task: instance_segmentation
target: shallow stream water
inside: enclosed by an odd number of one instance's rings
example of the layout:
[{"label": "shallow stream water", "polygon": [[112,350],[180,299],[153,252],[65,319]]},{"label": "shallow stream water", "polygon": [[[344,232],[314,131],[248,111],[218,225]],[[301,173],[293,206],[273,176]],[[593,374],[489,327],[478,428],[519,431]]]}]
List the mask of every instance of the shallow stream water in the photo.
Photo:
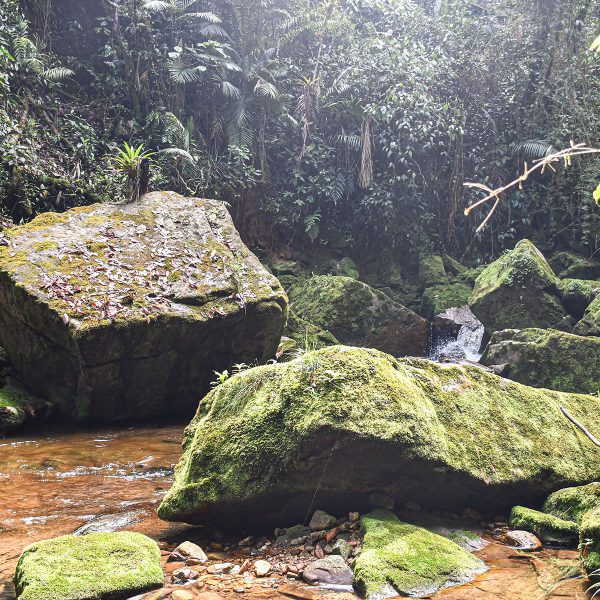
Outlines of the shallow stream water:
[{"label": "shallow stream water", "polygon": [[[74,532],[84,526],[92,527],[110,522],[121,528],[140,531],[156,539],[176,544],[186,539],[201,542],[198,531],[182,524],[171,524],[160,521],[155,514],[155,509],[171,483],[173,468],[179,457],[183,430],[182,426],[98,429],[85,431],[31,433],[0,440],[0,600],[14,599],[14,591],[11,580],[16,562],[23,548],[34,541]],[[535,554],[521,553],[496,543],[492,543],[478,553],[490,567],[489,571],[468,584],[441,592],[431,597],[440,600],[546,600],[569,599],[582,600],[586,598],[585,584],[579,575],[576,551],[547,549]],[[255,600],[262,598],[320,600],[324,599],[353,600],[352,594],[331,594],[297,584],[285,585],[279,591],[259,589],[244,594]],[[240,596],[225,592],[220,596],[227,599]]]}]

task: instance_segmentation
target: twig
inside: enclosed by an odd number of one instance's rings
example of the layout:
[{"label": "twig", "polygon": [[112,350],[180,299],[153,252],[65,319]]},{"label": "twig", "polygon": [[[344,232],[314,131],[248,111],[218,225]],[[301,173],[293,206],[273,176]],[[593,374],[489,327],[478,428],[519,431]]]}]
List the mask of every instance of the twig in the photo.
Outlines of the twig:
[{"label": "twig", "polygon": [[472,210],[488,202],[493,199],[496,199],[494,205],[484,220],[475,231],[480,232],[490,220],[500,203],[501,194],[510,189],[518,185],[521,190],[523,182],[527,180],[534,172],[539,171],[543,173],[547,167],[555,171],[553,164],[562,161],[568,166],[571,164],[571,160],[573,156],[577,156],[595,154],[600,154],[600,149],[587,146],[581,143],[577,144],[571,141],[571,146],[542,158],[534,161],[531,167],[525,161],[523,173],[513,181],[503,186],[493,189],[484,184],[478,183],[464,183],[464,187],[479,189],[485,192],[486,196],[467,207],[464,212],[467,217]]},{"label": "twig", "polygon": [[584,435],[597,446],[600,447],[600,442],[580,423],[573,417],[568,413],[564,407],[560,406],[560,409],[564,416],[570,421],[577,427],[581,430]]}]

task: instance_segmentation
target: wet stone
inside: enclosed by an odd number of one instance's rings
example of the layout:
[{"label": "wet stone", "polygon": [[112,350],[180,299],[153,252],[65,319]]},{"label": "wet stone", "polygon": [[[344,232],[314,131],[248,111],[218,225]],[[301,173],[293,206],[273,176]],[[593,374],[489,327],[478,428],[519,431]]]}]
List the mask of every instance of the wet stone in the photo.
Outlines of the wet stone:
[{"label": "wet stone", "polygon": [[307,582],[312,583],[346,585],[351,585],[353,580],[353,573],[341,556],[337,555],[332,555],[314,562],[307,566],[303,572],[303,577]]}]

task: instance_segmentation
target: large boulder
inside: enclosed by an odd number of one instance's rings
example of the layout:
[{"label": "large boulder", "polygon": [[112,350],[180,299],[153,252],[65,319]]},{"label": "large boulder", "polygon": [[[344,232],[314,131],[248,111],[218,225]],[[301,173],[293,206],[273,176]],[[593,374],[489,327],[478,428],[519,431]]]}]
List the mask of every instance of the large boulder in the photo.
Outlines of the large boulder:
[{"label": "large boulder", "polygon": [[55,402],[63,414],[76,419],[113,420],[193,411],[200,392],[207,390],[214,370],[222,370],[234,363],[266,360],[275,354],[286,316],[286,296],[275,277],[269,274],[241,241],[222,202],[184,197],[167,191],[147,194],[140,202],[123,206],[103,204],[41,215],[28,224],[8,230],[0,251],[0,340],[16,369],[34,392]]},{"label": "large boulder", "polygon": [[600,336],[600,296],[597,296],[590,304],[587,308],[583,317],[574,327],[574,333],[585,336]]},{"label": "large boulder", "polygon": [[467,582],[476,575],[488,570],[483,562],[449,539],[420,527],[402,522],[391,512],[379,509],[364,516],[360,521],[364,536],[362,551],[355,563],[355,585],[366,600],[379,600],[383,598],[401,596],[426,597],[443,588]]},{"label": "large boulder", "polygon": [[519,329],[535,327],[564,329],[571,327],[570,319],[561,303],[558,288],[558,280],[543,256],[529,240],[521,240],[513,250],[504,254],[497,260],[485,268],[476,280],[474,289],[469,302],[471,309],[483,324],[488,334],[505,329]]},{"label": "large boulder", "polygon": [[163,574],[160,563],[160,551],[157,543],[140,533],[126,532],[94,533],[83,536],[65,536],[33,543],[24,550],[18,562],[15,574],[15,586],[19,600],[107,600],[117,598],[128,598],[163,585]]},{"label": "large boulder", "polygon": [[560,331],[533,328],[520,330],[504,330],[493,334],[481,359],[484,365],[507,365],[502,374],[523,384],[569,392],[595,394],[600,386],[600,338],[580,336]]},{"label": "large boulder", "polygon": [[562,251],[553,255],[550,260],[550,264],[555,273],[562,278],[589,279],[595,279],[600,278],[600,262],[583,256],[570,251]]},{"label": "large boulder", "polygon": [[313,277],[293,286],[289,291],[290,301],[294,312],[300,317],[332,333],[339,342],[352,345],[373,347],[397,356],[404,355],[414,355],[421,356],[427,354],[428,328],[427,321],[409,309],[395,302],[385,294],[361,282],[349,277],[321,275]]},{"label": "large boulder", "polygon": [[175,472],[174,482],[158,510],[161,519],[261,528],[302,520],[317,489],[320,509],[336,514],[356,510],[367,512],[370,494],[381,493],[393,498],[398,506],[411,500],[426,508],[459,512],[467,505],[487,515],[505,514],[517,503],[539,504],[548,493],[576,482],[586,483],[600,477],[600,465],[591,442],[561,414],[560,405],[583,424],[594,424],[600,417],[600,398],[532,388],[501,378],[474,366],[438,364],[424,359],[397,359],[376,350],[336,346],[306,354],[288,363],[262,366],[240,373],[215,388],[200,403],[197,414],[186,430],[182,456]]}]

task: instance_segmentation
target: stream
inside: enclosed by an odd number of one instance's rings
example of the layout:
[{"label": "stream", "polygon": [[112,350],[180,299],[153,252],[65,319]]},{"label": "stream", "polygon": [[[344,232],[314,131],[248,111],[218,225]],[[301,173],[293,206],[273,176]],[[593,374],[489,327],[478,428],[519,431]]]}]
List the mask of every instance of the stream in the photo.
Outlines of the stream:
[{"label": "stream", "polygon": [[[202,540],[197,528],[160,521],[154,511],[171,482],[173,468],[179,457],[184,425],[160,427],[113,428],[65,432],[31,432],[0,440],[0,600],[14,599],[14,590],[11,579],[18,558],[23,548],[34,541],[70,533],[82,528],[114,527],[139,531],[157,540],[174,545],[185,539]],[[580,577],[576,550],[547,549],[533,554],[521,553],[493,541],[478,553],[491,569],[468,584],[442,591],[431,597],[440,600],[529,600],[584,599],[586,586]],[[280,589],[250,591],[244,595],[256,598],[302,598],[306,600],[337,597],[341,600],[356,598],[351,594],[335,594],[297,584],[285,584]],[[240,597],[232,593],[223,593],[222,598]]]}]

